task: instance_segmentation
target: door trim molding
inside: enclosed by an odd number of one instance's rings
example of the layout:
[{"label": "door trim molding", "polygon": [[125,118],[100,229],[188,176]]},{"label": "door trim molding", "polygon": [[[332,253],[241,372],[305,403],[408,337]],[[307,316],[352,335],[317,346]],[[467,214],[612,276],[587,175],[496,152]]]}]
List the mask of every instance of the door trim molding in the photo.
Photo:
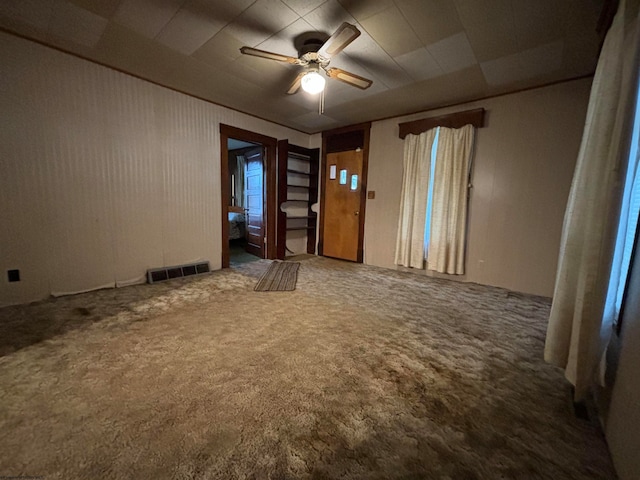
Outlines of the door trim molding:
[{"label": "door trim molding", "polygon": [[359,147],[363,149],[363,159],[360,198],[359,230],[358,238],[357,263],[363,263],[364,252],[363,248],[364,242],[364,229],[366,213],[368,166],[370,133],[371,122],[370,122],[329,130],[322,132],[322,156],[320,170],[321,181],[320,196],[320,213],[318,235],[318,255],[323,256],[325,196],[327,153],[331,153],[354,150]]},{"label": "door trim molding", "polygon": [[265,256],[269,259],[276,259],[276,163],[277,139],[253,132],[221,123],[220,128],[220,172],[221,212],[222,268],[229,268],[228,211],[229,183],[228,154],[228,139],[231,138],[260,144],[264,147],[266,154],[264,159],[266,192],[264,216],[267,243],[265,249]]}]

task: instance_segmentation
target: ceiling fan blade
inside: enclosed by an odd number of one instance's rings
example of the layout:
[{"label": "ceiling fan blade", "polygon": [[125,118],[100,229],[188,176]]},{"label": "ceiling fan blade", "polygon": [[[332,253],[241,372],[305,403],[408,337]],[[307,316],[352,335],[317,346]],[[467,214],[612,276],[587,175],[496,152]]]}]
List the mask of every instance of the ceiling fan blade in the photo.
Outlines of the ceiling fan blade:
[{"label": "ceiling fan blade", "polygon": [[298,59],[294,57],[288,56],[266,51],[244,46],[239,50],[244,54],[269,59],[292,64],[300,63]]},{"label": "ceiling fan blade", "polygon": [[301,80],[302,78],[307,72],[304,71],[300,73],[299,74],[293,82],[290,87],[286,93],[289,95],[295,94],[300,88],[301,84]]},{"label": "ceiling fan blade", "polygon": [[327,60],[340,52],[360,35],[362,33],[354,25],[344,22],[322,46],[317,52],[319,56]]},{"label": "ceiling fan blade", "polygon": [[352,73],[346,71],[338,68],[330,68],[325,71],[329,77],[336,79],[356,87],[364,90],[368,88],[372,85],[373,81]]}]

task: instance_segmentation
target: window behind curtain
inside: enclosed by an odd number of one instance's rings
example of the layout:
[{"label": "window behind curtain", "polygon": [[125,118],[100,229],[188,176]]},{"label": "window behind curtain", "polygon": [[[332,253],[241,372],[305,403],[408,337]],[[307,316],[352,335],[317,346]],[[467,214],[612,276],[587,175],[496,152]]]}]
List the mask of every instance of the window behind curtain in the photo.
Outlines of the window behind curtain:
[{"label": "window behind curtain", "polygon": [[613,322],[617,322],[621,311],[625,289],[628,279],[634,242],[638,226],[640,211],[640,128],[640,98],[636,98],[636,108],[631,145],[622,204],[621,215],[616,242],[616,250],[614,258],[620,256],[621,262],[619,270],[616,268],[612,269],[607,296],[608,309],[613,310]]},{"label": "window behind curtain", "polygon": [[436,127],[436,133],[431,152],[431,156],[430,173],[428,190],[426,214],[424,247],[425,259],[427,258],[430,239],[433,198],[434,182],[438,142],[440,127]]}]

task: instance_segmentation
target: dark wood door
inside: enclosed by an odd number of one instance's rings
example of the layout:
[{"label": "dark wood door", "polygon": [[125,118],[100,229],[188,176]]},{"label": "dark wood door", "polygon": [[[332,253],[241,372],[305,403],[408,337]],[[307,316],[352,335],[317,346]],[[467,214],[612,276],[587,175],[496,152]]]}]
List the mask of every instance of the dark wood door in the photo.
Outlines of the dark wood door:
[{"label": "dark wood door", "polygon": [[364,210],[361,206],[362,178],[363,167],[363,150],[355,150],[326,154],[325,175],[326,183],[324,192],[323,255],[335,258],[353,261],[358,261],[358,250],[360,243],[360,214]]},{"label": "dark wood door", "polygon": [[247,240],[246,251],[261,258],[265,258],[264,251],[265,236],[264,219],[264,178],[263,155],[262,146],[250,151],[245,154],[245,202],[246,234]]}]

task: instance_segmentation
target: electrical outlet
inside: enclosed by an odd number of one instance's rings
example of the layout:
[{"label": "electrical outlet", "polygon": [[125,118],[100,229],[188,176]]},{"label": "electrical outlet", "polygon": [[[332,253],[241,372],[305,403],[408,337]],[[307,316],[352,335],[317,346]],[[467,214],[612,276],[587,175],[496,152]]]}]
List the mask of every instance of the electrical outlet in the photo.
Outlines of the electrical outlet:
[{"label": "electrical outlet", "polygon": [[8,276],[8,281],[11,282],[19,282],[20,280],[20,272],[17,268],[12,270],[8,270],[7,272]]}]

